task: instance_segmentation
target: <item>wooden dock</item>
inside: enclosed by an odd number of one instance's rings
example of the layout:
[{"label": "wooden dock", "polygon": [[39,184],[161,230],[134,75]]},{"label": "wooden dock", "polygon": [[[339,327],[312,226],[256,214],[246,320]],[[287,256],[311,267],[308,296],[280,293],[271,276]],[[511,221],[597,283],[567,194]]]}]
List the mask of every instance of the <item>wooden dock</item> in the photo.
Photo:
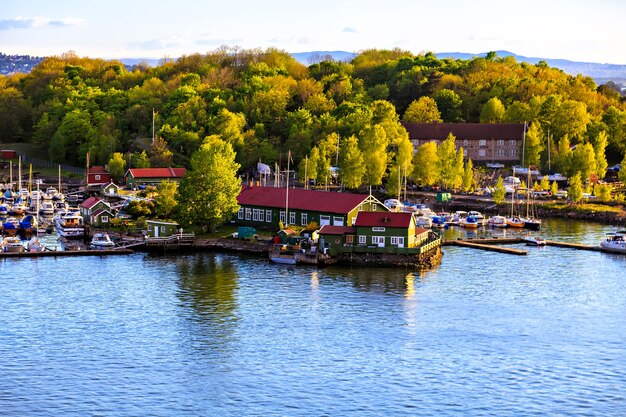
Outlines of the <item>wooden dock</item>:
[{"label": "wooden dock", "polygon": [[546,245],[551,246],[566,248],[581,250],[595,251],[609,253],[616,253],[606,250],[600,246],[596,246],[581,244],[566,242],[562,242],[546,240]]},{"label": "wooden dock", "polygon": [[[529,254],[525,250],[510,248],[503,247],[485,243],[482,241],[492,241],[487,239],[483,240],[474,240],[470,241],[466,240],[455,240],[445,241],[444,244],[446,246],[458,246],[484,250],[508,254],[523,256]],[[509,243],[517,243],[521,242],[521,239],[514,239],[518,242],[506,242]],[[499,241],[496,243],[505,243],[500,241],[506,240],[504,239],[496,239]]]}]

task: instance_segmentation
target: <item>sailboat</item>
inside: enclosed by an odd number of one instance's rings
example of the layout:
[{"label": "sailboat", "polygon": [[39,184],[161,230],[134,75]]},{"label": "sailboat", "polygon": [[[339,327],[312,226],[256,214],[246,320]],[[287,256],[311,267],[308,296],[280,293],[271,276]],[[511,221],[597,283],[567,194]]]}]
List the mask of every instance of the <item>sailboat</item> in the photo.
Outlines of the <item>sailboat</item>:
[{"label": "sailboat", "polygon": [[507,226],[514,228],[524,228],[524,220],[520,216],[516,214],[515,209],[515,200],[516,202],[515,195],[517,190],[514,189],[512,194],[511,201],[511,208],[509,217],[507,217],[506,222]]},{"label": "sailboat", "polygon": [[534,230],[539,230],[541,227],[541,220],[536,217],[535,214],[532,188],[531,187],[531,176],[530,174],[531,170],[530,165],[528,169],[527,187],[526,210],[526,217],[523,219],[524,223],[524,228]]}]

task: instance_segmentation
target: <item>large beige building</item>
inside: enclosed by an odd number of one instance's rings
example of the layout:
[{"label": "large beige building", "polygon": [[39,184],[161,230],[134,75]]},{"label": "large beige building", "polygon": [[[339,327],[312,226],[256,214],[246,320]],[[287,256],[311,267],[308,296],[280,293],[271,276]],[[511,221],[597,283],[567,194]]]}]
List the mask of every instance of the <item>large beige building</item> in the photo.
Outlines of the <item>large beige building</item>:
[{"label": "large beige building", "polygon": [[524,135],[524,124],[493,124],[471,123],[403,123],[406,129],[415,149],[424,143],[431,141],[442,142],[451,133],[455,136],[457,148],[462,146],[465,150],[465,156],[470,158],[475,162],[500,162],[509,164],[521,161],[521,152]]}]

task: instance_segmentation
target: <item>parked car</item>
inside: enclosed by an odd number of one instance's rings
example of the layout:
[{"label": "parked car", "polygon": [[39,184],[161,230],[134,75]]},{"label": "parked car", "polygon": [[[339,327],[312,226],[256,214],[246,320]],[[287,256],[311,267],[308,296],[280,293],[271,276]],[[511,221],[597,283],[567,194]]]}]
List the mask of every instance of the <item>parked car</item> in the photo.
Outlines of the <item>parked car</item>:
[{"label": "parked car", "polygon": [[555,194],[556,198],[565,198],[565,200],[568,196],[568,192],[564,190],[560,190]]}]

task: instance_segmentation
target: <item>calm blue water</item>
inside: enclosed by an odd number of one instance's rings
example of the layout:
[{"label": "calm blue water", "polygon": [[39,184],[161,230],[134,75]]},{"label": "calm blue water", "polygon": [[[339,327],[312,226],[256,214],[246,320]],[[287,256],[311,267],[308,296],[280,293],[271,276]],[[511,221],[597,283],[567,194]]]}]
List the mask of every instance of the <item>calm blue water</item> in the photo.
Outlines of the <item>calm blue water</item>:
[{"label": "calm blue water", "polygon": [[[530,248],[527,258],[449,246],[440,267],[423,273],[389,269],[330,268],[322,269],[273,265],[262,259],[223,254],[197,254],[167,257],[138,254],[129,256],[0,260],[0,416],[152,416],[156,415],[251,416],[348,416],[487,415],[496,416],[555,415],[626,416],[626,257],[558,248]],[[545,225],[544,237],[595,244],[610,227],[553,221]]]}]

